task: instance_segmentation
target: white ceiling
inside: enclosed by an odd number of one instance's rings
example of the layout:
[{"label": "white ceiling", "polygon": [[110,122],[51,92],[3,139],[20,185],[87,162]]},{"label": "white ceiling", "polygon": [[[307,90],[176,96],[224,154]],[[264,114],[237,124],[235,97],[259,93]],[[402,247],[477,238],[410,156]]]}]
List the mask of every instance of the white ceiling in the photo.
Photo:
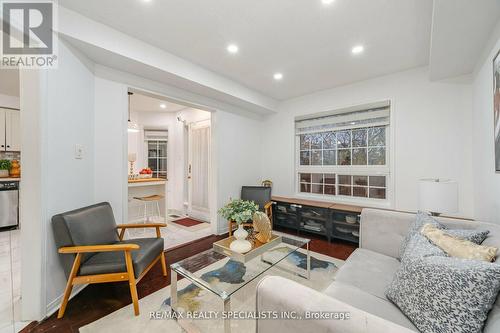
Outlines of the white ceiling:
[{"label": "white ceiling", "polygon": [[16,69],[0,69],[0,94],[19,97],[19,91],[20,87],[19,78],[19,71]]},{"label": "white ceiling", "polygon": [[[187,108],[186,106],[177,104],[162,99],[151,97],[143,94],[135,93],[130,98],[131,111],[138,112],[177,112]],[[161,103],[165,105],[165,109],[160,107]]]},{"label": "white ceiling", "polygon": [[461,0],[435,0],[434,3],[431,50],[430,57],[430,75],[432,80],[437,80],[459,75],[472,73],[480,57],[494,27],[499,24],[500,16],[500,0],[483,0],[479,1]]},{"label": "white ceiling", "polygon": [[[224,0],[210,1],[202,0],[164,1],[156,0],[146,3],[142,0],[59,0],[60,4],[81,14],[199,65],[271,97],[281,100],[329,88],[428,64],[429,60],[433,0],[336,0],[329,6],[324,6],[320,0]],[[365,53],[356,57],[351,54],[351,47],[362,43],[365,47]],[[237,55],[229,55],[225,49],[228,43],[237,43],[240,50]],[[272,78],[274,72],[282,72],[285,78],[279,83]]]}]

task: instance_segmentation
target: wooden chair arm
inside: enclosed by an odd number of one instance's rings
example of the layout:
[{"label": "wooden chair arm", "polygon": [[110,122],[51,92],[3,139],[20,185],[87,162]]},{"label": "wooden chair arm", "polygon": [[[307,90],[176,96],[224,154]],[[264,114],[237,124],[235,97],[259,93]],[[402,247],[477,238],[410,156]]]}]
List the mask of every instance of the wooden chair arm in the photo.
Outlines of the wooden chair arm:
[{"label": "wooden chair arm", "polygon": [[164,223],[143,223],[141,224],[122,224],[117,226],[117,229],[138,228],[153,228],[162,227],[166,227],[168,226]]},{"label": "wooden chair arm", "polygon": [[265,211],[266,210],[270,208],[271,208],[271,206],[275,203],[272,201],[267,202],[264,206]]},{"label": "wooden chair arm", "polygon": [[113,244],[109,245],[99,245],[79,246],[63,247],[59,248],[58,252],[62,254],[87,253],[96,252],[101,252],[124,251],[129,251],[136,250],[140,248],[140,246],[136,244]]},{"label": "wooden chair arm", "polygon": [[126,229],[145,228],[156,228],[156,234],[157,238],[161,238],[161,234],[160,229],[162,227],[167,227],[166,223],[140,223],[138,224],[122,224],[117,226],[117,229],[121,229],[119,235],[119,239],[122,240],[125,235],[125,233]]}]

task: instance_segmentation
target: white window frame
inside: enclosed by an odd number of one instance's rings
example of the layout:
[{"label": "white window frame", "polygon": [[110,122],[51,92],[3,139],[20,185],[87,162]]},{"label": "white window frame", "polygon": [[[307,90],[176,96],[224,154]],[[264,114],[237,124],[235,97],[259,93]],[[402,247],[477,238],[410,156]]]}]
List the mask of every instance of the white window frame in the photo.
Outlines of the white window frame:
[{"label": "white window frame", "polygon": [[[165,179],[168,179],[169,167],[168,162],[169,164],[169,150],[168,129],[144,129],[144,152],[145,150],[144,159],[145,166],[149,166],[149,159],[150,161],[149,152],[149,142],[155,142],[159,147],[159,142],[165,142],[167,147],[166,146],[167,155],[165,158],[156,157],[156,162],[159,166],[159,159],[165,159],[166,163],[165,164],[167,169],[164,171],[153,170],[153,177],[157,177],[162,178],[159,174],[165,171]],[[145,135],[148,131],[153,133],[156,132],[162,132],[166,133],[164,137],[161,135],[154,137]]]},{"label": "white window frame", "polygon": [[[295,165],[294,169],[293,180],[295,196],[306,199],[310,199],[322,201],[332,201],[373,207],[394,208],[394,196],[395,192],[394,185],[394,104],[392,99],[385,100],[390,105],[389,122],[385,130],[386,140],[385,150],[386,158],[386,164],[382,166],[378,165],[368,165],[364,166],[356,165],[342,165],[322,166],[316,165],[300,166],[300,135],[297,135],[294,130],[295,143],[294,148],[294,161]],[[365,176],[386,176],[386,199],[379,199],[339,195],[338,192],[338,175]],[[337,190],[335,195],[309,193],[301,192],[299,174],[301,173],[312,173],[335,174],[336,180],[335,188]],[[369,108],[369,104],[379,104],[379,102],[347,107],[350,108]],[[345,129],[355,129],[356,125]],[[372,126],[377,128],[377,125]],[[348,108],[342,108],[341,110]]]}]

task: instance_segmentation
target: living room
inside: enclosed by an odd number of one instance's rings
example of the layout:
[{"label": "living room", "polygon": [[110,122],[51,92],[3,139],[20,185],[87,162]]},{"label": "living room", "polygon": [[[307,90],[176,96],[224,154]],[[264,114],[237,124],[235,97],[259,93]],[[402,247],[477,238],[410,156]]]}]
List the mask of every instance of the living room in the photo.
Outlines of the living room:
[{"label": "living room", "polygon": [[[499,328],[499,268],[496,259],[500,218],[500,92],[500,0],[406,0],[222,1],[215,3],[196,0],[182,2],[133,0],[60,0],[51,7],[52,54],[37,56],[46,63],[29,64],[22,54],[3,49],[3,66],[20,65],[21,140],[23,191],[19,199],[22,316],[26,332],[192,331],[259,332],[309,331],[340,332],[496,332]],[[140,122],[128,93],[152,95],[156,104],[170,103],[210,113],[210,150],[205,176],[208,232],[202,239],[175,240],[173,214],[185,214],[185,185],[199,180],[191,171],[194,164],[180,162],[178,178],[165,177],[155,185],[161,200],[157,220],[139,216],[130,206],[129,183],[142,175],[130,165],[143,152],[130,150],[130,122]],[[9,16],[11,2],[3,1],[3,20],[11,24],[11,39],[20,42],[24,25]],[[171,113],[171,124],[185,126],[177,109]],[[145,125],[146,130],[164,129],[159,122]],[[151,172],[163,177],[164,171],[158,162]],[[463,285],[438,284],[449,278]],[[169,142],[169,148],[182,152],[185,148]],[[131,141],[148,144],[144,135]],[[154,136],[157,148],[165,140]]]}]

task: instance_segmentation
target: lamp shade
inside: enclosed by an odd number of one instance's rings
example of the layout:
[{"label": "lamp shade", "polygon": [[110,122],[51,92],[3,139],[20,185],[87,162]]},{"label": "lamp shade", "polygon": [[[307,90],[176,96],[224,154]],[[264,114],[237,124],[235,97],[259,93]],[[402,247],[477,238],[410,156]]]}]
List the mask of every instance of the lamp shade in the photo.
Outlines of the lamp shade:
[{"label": "lamp shade", "polygon": [[128,156],[128,161],[131,162],[136,162],[137,158],[137,157],[136,153],[129,153]]},{"label": "lamp shade", "polygon": [[458,211],[458,184],[456,181],[443,179],[421,179],[419,182],[419,206],[420,210],[439,214],[444,213],[453,213]]}]

